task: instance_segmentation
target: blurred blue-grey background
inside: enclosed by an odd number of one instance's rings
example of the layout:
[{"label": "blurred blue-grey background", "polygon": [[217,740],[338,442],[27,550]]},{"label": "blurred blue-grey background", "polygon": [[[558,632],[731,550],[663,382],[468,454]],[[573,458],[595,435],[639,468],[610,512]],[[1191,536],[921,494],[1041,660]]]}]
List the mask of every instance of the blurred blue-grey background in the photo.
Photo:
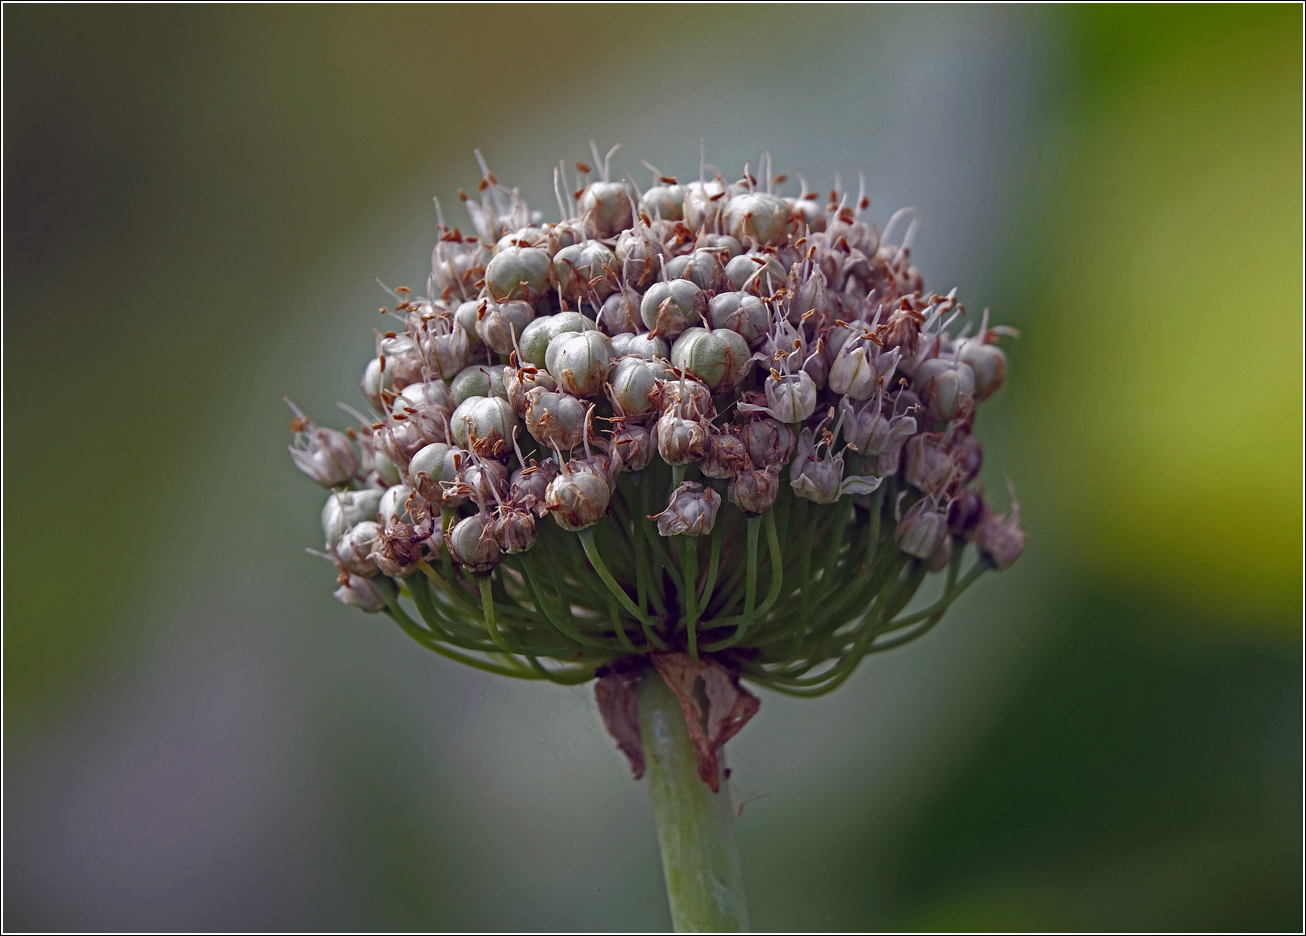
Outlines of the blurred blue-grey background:
[{"label": "blurred blue-grey background", "polygon": [[332,571],[302,551],[319,540],[320,493],[289,464],[287,394],[328,424],[337,399],[354,403],[382,296],[371,279],[422,286],[436,229],[430,199],[476,182],[473,146],[551,217],[551,165],[621,140],[620,171],[696,174],[700,137],[712,163],[733,170],[764,151],[820,188],[865,171],[877,221],[910,204],[923,222],[915,253],[927,283],[1020,328],[1006,386],[981,415],[989,489],[1017,485],[1031,546],[1013,570],[981,581],[925,641],[869,661],[841,691],[810,703],[764,694],[762,712],[729,747],[754,924],[758,929],[1300,929],[1302,922],[1301,8],[692,7],[8,7],[4,9],[4,924],[7,929],[657,929],[669,926],[646,788],[631,781],[584,688],[518,685],[425,654],[383,618],[362,616],[331,601]]}]

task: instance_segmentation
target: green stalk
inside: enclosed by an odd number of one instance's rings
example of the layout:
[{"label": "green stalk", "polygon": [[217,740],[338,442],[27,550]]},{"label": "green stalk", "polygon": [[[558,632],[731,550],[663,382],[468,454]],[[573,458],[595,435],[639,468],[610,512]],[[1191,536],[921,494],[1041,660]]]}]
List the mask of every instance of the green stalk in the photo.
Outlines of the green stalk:
[{"label": "green stalk", "polygon": [[639,705],[641,732],[673,925],[676,932],[741,932],[749,929],[742,871],[735,835],[735,817],[727,784],[722,782],[720,792],[714,794],[698,775],[696,756],[685,725],[684,714],[677,697],[655,671],[648,672],[639,687]]}]

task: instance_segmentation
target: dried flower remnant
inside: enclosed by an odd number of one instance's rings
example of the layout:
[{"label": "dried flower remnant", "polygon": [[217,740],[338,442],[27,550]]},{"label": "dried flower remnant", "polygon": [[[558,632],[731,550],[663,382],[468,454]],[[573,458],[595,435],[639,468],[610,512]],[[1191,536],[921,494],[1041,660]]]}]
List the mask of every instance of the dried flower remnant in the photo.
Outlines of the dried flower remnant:
[{"label": "dried flower remnant", "polygon": [[[471,221],[466,232],[448,224],[437,201],[438,234],[424,293],[397,287],[359,385],[372,411],[346,432],[320,426],[294,408],[292,456],[298,467],[330,492],[323,512],[324,556],[335,565],[340,602],[389,615],[415,640],[447,656],[498,674],[574,684],[593,679],[604,720],[637,774],[644,770],[634,691],[641,679],[663,678],[681,701],[704,781],[715,787],[721,745],[747,722],[759,704],[742,682],[798,696],[816,696],[840,685],[865,657],[923,635],[981,572],[1009,567],[1025,548],[1018,504],[999,515],[985,501],[976,480],[983,456],[976,430],[978,410],[1007,380],[1006,329],[969,318],[955,291],[929,292],[911,257],[912,224],[895,240],[909,212],[896,213],[881,232],[869,219],[865,192],[783,193],[781,176],[728,178],[707,172],[685,185],[656,171],[645,190],[612,172],[614,150],[588,164],[553,169],[559,219],[548,222],[482,164],[475,196],[461,196]],[[903,610],[922,587],[938,595],[924,612]]]}]

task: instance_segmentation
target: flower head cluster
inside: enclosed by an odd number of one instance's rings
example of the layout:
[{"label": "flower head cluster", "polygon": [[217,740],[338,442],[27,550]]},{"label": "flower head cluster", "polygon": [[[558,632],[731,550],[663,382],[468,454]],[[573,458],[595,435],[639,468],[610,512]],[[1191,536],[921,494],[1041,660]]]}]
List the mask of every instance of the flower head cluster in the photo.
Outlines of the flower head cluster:
[{"label": "flower head cluster", "polygon": [[[462,194],[472,230],[449,227],[442,214],[424,295],[399,287],[360,384],[372,411],[346,433],[317,427],[296,410],[294,462],[331,493],[323,513],[326,555],[339,569],[337,599],[370,611],[386,611],[416,639],[438,652],[500,673],[570,683],[600,676],[615,699],[631,658],[651,657],[665,674],[684,661],[747,697],[738,678],[789,693],[812,696],[840,684],[863,657],[920,636],[982,570],[1011,566],[1024,547],[1017,506],[998,516],[976,487],[983,452],[973,430],[978,406],[1002,387],[1007,367],[998,329],[967,317],[955,294],[928,292],[909,255],[914,220],[899,243],[890,239],[909,213],[894,214],[882,232],[867,219],[868,198],[836,187],[825,196],[771,174],[769,158],[733,182],[703,166],[695,182],[654,174],[647,189],[610,173],[612,151],[589,165],[553,170],[560,221],[547,223],[484,165],[476,198]],[[939,597],[923,611],[902,614],[929,572],[944,573]],[[977,558],[962,574],[968,544]]]}]

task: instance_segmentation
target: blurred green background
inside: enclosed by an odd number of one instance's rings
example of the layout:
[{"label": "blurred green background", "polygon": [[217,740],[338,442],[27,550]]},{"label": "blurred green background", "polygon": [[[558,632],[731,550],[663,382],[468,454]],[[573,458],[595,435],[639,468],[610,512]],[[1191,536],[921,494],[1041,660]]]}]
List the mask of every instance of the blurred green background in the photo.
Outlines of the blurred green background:
[{"label": "blurred green background", "polygon": [[551,218],[550,165],[621,139],[623,173],[645,158],[672,174],[696,171],[700,136],[713,163],[732,169],[766,149],[819,187],[866,170],[877,220],[910,203],[923,220],[916,256],[928,282],[1020,328],[1006,387],[981,416],[989,489],[1017,485],[1031,545],[1015,569],[981,582],[926,641],[868,662],[839,693],[808,703],[765,695],[761,714],[731,746],[746,874],[757,929],[1284,929],[1302,927],[1301,9],[1297,7],[905,8],[692,7],[4,8],[4,925],[10,929],[656,929],[668,926],[650,810],[602,730],[587,690],[510,684],[424,654],[390,625],[334,604],[330,571],[301,551],[317,542],[319,495],[289,464],[286,393],[328,424],[337,398],[354,403],[381,297],[370,278],[421,286],[435,232],[429,198],[475,182],[473,146]]}]

